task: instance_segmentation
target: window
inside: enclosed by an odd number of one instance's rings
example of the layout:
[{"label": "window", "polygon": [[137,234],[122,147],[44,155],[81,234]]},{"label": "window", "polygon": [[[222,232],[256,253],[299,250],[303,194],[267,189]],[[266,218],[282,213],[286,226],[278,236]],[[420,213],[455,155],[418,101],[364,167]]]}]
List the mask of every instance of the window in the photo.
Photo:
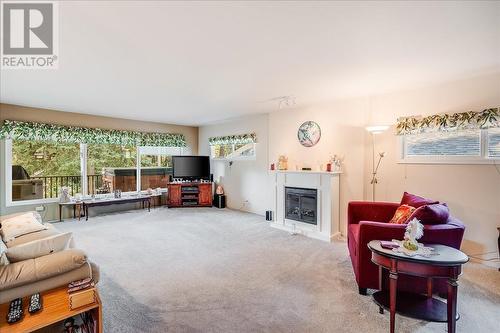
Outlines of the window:
[{"label": "window", "polygon": [[141,166],[141,190],[146,190],[149,188],[154,189],[159,187],[162,188],[166,188],[169,178],[172,173],[172,155],[182,155],[182,148],[170,147],[139,147]]},{"label": "window", "polygon": [[236,160],[255,159],[256,155],[255,148],[255,143],[245,143],[243,144],[221,144],[211,145],[211,156],[213,159],[228,160]]},{"label": "window", "polygon": [[[5,164],[8,171],[6,175],[7,187],[11,189],[7,194],[7,205],[30,204],[57,201],[61,186],[67,186],[71,196],[78,194],[89,195],[112,193],[115,189],[124,192],[133,192],[150,188],[165,188],[172,170],[172,155],[184,155],[192,153],[189,148],[171,147],[142,147],[105,144],[71,144],[40,141],[28,141],[5,139],[6,151]],[[141,177],[139,181],[137,176],[140,172]]]},{"label": "window", "polygon": [[469,163],[471,164],[493,163],[495,159],[500,158],[500,132],[498,128],[484,130],[465,130],[445,132],[441,131],[426,133],[401,136],[401,163]]},{"label": "window", "polygon": [[488,140],[487,138],[488,146],[488,156],[491,158],[500,159],[500,128],[494,128],[488,130]]},{"label": "window", "polygon": [[67,144],[16,140],[12,142],[12,165],[11,169],[12,191],[12,201],[52,198],[58,197],[60,187],[65,186],[69,187],[71,196],[81,191],[80,162],[80,144]]},{"label": "window", "polygon": [[92,145],[87,145],[87,168],[88,190],[88,194],[95,194],[112,193],[116,190],[120,190],[123,192],[137,191],[137,148],[134,146],[127,146],[104,144],[94,144]]}]

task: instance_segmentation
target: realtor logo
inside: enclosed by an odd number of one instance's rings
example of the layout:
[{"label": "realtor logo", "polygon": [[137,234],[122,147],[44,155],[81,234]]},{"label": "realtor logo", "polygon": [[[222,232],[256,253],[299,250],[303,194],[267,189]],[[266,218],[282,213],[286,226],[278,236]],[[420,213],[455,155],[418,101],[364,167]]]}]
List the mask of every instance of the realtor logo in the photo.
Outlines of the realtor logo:
[{"label": "realtor logo", "polygon": [[2,54],[1,65],[2,69],[28,69],[26,68],[39,69],[43,68],[48,69],[57,68],[57,39],[58,35],[57,14],[57,3],[53,2],[38,2],[6,1],[2,3]]}]

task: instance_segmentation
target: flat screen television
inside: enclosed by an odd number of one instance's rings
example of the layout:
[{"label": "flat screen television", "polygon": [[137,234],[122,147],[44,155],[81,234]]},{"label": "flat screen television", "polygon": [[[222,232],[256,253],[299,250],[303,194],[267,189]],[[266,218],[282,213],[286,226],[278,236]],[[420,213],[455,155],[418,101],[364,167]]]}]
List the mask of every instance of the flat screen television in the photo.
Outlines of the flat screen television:
[{"label": "flat screen television", "polygon": [[210,161],[209,156],[172,156],[173,172],[173,178],[180,178],[188,180],[210,180]]}]

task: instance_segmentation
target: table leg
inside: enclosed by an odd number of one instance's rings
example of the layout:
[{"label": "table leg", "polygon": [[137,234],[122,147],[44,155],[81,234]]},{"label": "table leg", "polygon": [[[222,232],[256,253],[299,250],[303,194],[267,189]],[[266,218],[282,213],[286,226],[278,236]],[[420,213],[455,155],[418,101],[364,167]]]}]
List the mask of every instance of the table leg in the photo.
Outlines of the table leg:
[{"label": "table leg", "polygon": [[59,205],[59,221],[62,222],[62,205]]},{"label": "table leg", "polygon": [[432,278],[428,277],[430,278],[427,278],[427,296],[428,298],[432,298],[433,294],[433,282]]},{"label": "table leg", "polygon": [[78,218],[79,222],[81,219],[81,206],[80,204],[78,204],[74,206],[77,206]]},{"label": "table leg", "polygon": [[393,333],[395,332],[395,320],[396,309],[397,287],[397,282],[398,276],[397,271],[392,268],[389,275],[390,281],[390,332]]},{"label": "table leg", "polygon": [[86,205],[84,205],[84,209],[86,220],[87,222],[88,220],[88,214],[89,216],[88,211],[88,206]]},{"label": "table leg", "polygon": [[[499,233],[498,240],[498,249],[500,255],[500,227],[497,228],[497,229]],[[498,271],[500,271],[500,267],[499,266]]]},{"label": "table leg", "polygon": [[[381,266],[379,266],[379,290],[382,291],[384,290],[383,271],[383,267]],[[380,314],[384,314],[384,308],[381,306],[379,306],[379,312]]]},{"label": "table leg", "polygon": [[76,205],[73,205],[73,218],[76,219]]},{"label": "table leg", "polygon": [[457,302],[457,297],[458,283],[456,278],[449,278],[448,281],[447,309],[448,329],[448,333],[454,333],[456,330],[456,324]]},{"label": "table leg", "polygon": [[148,212],[150,212],[151,208],[151,200],[149,200],[147,201],[148,205]]}]

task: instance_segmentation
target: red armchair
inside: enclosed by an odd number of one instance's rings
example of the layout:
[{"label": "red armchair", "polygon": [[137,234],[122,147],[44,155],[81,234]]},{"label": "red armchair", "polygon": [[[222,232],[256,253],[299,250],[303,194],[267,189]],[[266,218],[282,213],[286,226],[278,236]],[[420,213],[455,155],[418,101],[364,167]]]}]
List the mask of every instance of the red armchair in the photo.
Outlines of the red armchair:
[{"label": "red armchair", "polygon": [[[367,289],[379,289],[379,280],[378,267],[371,262],[371,252],[366,245],[372,240],[382,240],[403,239],[406,224],[388,224],[400,204],[384,202],[362,202],[350,202],[348,206],[348,246],[353,267],[360,294],[366,295]],[[442,244],[459,249],[461,244],[465,228],[460,221],[450,216],[446,224],[424,225],[424,235],[418,242],[427,243]],[[426,293],[426,280],[418,277],[402,275],[398,280],[398,289],[421,293]],[[446,281],[442,280],[433,282],[433,293],[446,293]]]}]

